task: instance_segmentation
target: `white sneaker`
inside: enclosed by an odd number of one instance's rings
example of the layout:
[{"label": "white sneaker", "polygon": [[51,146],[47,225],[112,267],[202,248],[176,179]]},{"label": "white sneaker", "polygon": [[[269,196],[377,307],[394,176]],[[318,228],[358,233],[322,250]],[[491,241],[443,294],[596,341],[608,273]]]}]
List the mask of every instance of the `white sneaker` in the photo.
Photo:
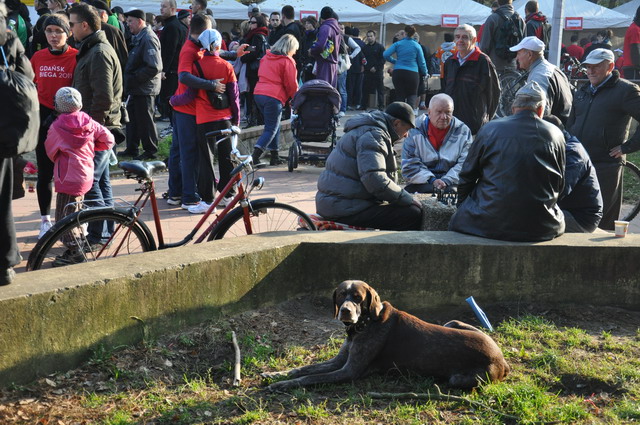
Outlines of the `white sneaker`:
[{"label": "white sneaker", "polygon": [[341,118],[345,116],[345,112],[341,111],[338,113],[338,118]]},{"label": "white sneaker", "polygon": [[228,206],[233,198],[234,197],[224,197],[219,203],[217,206],[217,208],[224,208]]},{"label": "white sneaker", "polygon": [[211,204],[207,204],[206,202],[202,201],[201,200],[198,204],[191,206],[188,207],[188,209],[189,213],[196,214],[204,214],[210,208]]},{"label": "white sneaker", "polygon": [[38,239],[41,239],[44,235],[52,226],[52,225],[51,221],[47,220],[41,222],[40,233],[39,231]]}]

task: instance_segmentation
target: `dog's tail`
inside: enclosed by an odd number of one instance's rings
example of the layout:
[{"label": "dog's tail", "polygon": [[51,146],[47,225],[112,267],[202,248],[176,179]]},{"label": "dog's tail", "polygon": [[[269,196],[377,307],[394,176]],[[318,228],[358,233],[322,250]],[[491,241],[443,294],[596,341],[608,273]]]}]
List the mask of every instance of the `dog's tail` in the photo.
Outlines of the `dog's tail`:
[{"label": "dog's tail", "polygon": [[477,332],[484,333],[484,332],[477,328],[473,326],[463,322],[456,320],[452,320],[443,325],[445,327],[463,330],[473,331]]}]

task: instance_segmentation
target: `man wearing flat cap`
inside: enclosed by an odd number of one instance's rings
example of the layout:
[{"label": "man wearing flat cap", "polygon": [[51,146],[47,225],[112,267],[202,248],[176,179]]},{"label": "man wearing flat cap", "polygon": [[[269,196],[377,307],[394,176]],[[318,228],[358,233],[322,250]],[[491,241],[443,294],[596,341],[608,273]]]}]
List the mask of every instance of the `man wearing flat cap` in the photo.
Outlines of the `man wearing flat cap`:
[{"label": "man wearing flat cap", "polygon": [[[155,98],[160,92],[162,63],[160,41],[153,31],[146,23],[145,14],[142,10],[136,9],[125,13],[127,24],[133,36],[131,49],[124,72],[124,82],[125,94],[128,99],[127,109],[130,119],[126,127],[127,147],[123,155],[130,155],[139,160],[150,160],[155,159],[158,148],[158,135],[154,120]],[[138,156],[138,148],[142,143],[143,152]]]},{"label": "man wearing flat cap", "polygon": [[393,102],[383,111],[375,111],[357,115],[346,122],[344,128],[345,133],[340,139],[326,161],[326,167],[319,177],[317,186],[316,203],[317,212],[324,218],[349,225],[387,230],[420,230],[422,210],[419,202],[414,200],[411,194],[398,185],[396,179],[397,166],[392,145],[399,140],[405,138],[411,128],[415,128],[415,117],[412,107],[403,102]]},{"label": "man wearing flat cap", "polygon": [[590,52],[583,63],[587,69],[587,74],[590,84],[583,85],[574,95],[572,111],[566,126],[567,131],[579,139],[588,153],[595,167],[603,200],[603,215],[599,227],[606,230],[614,230],[614,221],[618,220],[622,203],[623,175],[623,163],[626,154],[640,150],[640,126],[629,139],[629,129],[631,118],[640,120],[640,90],[638,86],[620,77],[618,71],[614,69],[614,56],[610,49],[599,48]]},{"label": "man wearing flat cap", "polygon": [[458,209],[450,221],[449,230],[493,239],[513,241],[541,241],[550,240],[562,234],[565,227],[563,214],[557,204],[559,196],[562,191],[565,166],[565,141],[562,132],[555,126],[542,120],[547,95],[536,82],[528,82],[518,92],[513,104],[513,116],[491,121],[481,128],[472,144],[459,176],[458,195]]},{"label": "man wearing flat cap", "polygon": [[519,44],[510,48],[511,52],[517,52],[516,59],[519,68],[528,72],[527,82],[536,81],[545,92],[547,97],[547,104],[545,108],[545,115],[553,115],[560,119],[565,124],[571,111],[572,99],[572,94],[571,87],[565,74],[556,66],[547,61],[544,57],[545,45],[537,36],[529,36],[524,38]]}]

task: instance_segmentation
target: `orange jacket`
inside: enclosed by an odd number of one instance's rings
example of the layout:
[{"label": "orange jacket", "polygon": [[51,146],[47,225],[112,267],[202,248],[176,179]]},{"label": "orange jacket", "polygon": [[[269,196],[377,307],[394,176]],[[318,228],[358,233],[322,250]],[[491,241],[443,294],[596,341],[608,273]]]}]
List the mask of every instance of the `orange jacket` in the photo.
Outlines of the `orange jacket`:
[{"label": "orange jacket", "polygon": [[272,52],[267,50],[267,54],[260,60],[260,65],[258,73],[259,80],[254,90],[254,95],[265,95],[279,100],[284,105],[296,92],[298,88],[296,65],[294,59],[286,55],[270,53]]}]

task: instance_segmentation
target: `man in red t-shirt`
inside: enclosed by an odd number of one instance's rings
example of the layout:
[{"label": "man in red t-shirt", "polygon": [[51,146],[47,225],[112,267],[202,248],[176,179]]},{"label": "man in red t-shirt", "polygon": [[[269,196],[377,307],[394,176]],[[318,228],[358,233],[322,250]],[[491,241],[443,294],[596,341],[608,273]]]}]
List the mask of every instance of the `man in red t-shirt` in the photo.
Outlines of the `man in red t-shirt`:
[{"label": "man in red t-shirt", "polygon": [[578,45],[578,40],[579,38],[577,34],[575,34],[570,37],[571,44],[565,48],[571,57],[578,59],[576,60],[581,60],[584,54],[584,49]]},{"label": "man in red t-shirt", "polygon": [[623,68],[624,78],[634,80],[640,79],[640,6],[637,10],[633,21],[627,30],[624,38],[623,57]]}]

